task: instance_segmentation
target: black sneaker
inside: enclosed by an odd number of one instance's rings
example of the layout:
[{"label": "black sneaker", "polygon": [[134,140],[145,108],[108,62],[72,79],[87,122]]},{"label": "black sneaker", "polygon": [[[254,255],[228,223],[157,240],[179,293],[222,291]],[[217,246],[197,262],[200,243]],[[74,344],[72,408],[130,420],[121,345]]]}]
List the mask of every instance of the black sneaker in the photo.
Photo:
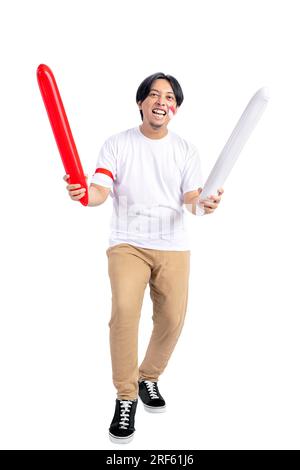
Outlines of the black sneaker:
[{"label": "black sneaker", "polygon": [[109,436],[111,441],[115,443],[125,444],[130,442],[133,438],[135,432],[134,421],[136,410],[138,400],[122,400],[116,399],[115,413],[109,429]]},{"label": "black sneaker", "polygon": [[158,389],[157,382],[153,382],[145,380],[142,380],[139,384],[139,396],[143,403],[146,410],[150,412],[163,412],[166,410],[166,406],[165,401],[161,395]]}]

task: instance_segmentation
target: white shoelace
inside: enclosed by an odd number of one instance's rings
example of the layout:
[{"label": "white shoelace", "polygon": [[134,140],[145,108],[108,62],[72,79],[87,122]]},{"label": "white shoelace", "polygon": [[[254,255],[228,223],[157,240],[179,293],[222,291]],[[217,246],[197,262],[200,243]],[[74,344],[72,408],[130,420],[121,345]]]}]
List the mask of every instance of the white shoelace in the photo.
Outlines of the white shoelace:
[{"label": "white shoelace", "polygon": [[132,401],[128,400],[121,400],[120,403],[121,412],[120,417],[121,415],[120,424],[121,424],[120,428],[123,429],[127,429],[127,427],[129,424],[129,415],[132,403]]},{"label": "white shoelace", "polygon": [[151,398],[153,399],[158,398],[159,400],[159,397],[155,389],[156,383],[149,381],[144,381],[145,383]]}]

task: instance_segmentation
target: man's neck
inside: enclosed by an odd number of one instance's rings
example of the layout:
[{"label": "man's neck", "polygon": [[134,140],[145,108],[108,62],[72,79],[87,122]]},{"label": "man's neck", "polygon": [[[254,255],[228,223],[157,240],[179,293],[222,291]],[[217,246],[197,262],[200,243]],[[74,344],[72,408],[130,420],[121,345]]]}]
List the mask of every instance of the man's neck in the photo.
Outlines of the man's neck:
[{"label": "man's neck", "polygon": [[166,127],[158,128],[153,128],[150,126],[148,126],[143,123],[141,126],[139,126],[140,129],[143,134],[147,137],[151,139],[159,139],[163,138],[168,134],[168,130]]}]

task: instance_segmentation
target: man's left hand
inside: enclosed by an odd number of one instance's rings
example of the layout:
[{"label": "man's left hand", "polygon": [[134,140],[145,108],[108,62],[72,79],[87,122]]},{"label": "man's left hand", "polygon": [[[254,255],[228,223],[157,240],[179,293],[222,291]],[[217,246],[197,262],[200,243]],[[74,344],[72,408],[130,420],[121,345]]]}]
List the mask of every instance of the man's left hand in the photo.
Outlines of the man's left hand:
[{"label": "man's left hand", "polygon": [[199,204],[204,210],[205,214],[208,214],[213,213],[218,206],[221,200],[221,197],[224,192],[224,188],[219,188],[218,191],[218,195],[212,195],[207,198],[208,199],[201,200],[201,194],[202,190],[201,188],[199,199]]}]

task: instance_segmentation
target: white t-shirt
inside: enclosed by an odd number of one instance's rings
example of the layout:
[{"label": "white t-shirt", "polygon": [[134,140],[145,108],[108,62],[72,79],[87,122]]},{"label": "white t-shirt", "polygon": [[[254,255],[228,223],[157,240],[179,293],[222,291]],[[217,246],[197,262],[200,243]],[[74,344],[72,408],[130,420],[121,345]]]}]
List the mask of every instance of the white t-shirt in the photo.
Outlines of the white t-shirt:
[{"label": "white t-shirt", "polygon": [[113,199],[113,212],[111,220],[109,246],[116,245],[120,243],[127,243],[144,248],[163,250],[190,250],[185,220],[186,214],[183,202],[183,196],[186,192],[196,190],[203,185],[199,154],[196,147],[172,131],[168,130],[168,134],[160,139],[152,139],[145,136],[138,126],[111,136],[105,141],[99,153],[96,166],[96,170],[90,182],[111,189],[110,195]]}]

